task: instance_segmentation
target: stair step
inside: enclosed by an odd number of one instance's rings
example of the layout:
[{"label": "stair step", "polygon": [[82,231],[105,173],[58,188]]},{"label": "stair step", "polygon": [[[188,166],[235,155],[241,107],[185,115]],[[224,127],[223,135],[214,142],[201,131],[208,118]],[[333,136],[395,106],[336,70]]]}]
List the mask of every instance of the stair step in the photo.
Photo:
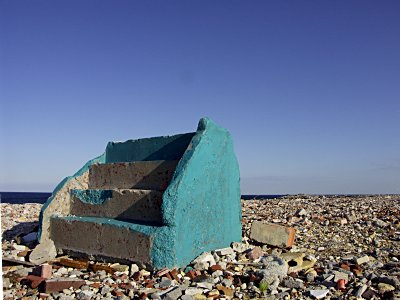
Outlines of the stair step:
[{"label": "stair step", "polygon": [[134,224],[106,218],[82,217],[68,216],[70,217],[59,217],[53,216],[50,220],[51,224],[50,229],[50,234],[57,248],[93,255],[99,255],[105,257],[112,257],[134,261],[142,262],[146,264],[151,262],[151,257],[152,235],[158,227],[148,225]]},{"label": "stair step", "polygon": [[178,162],[177,160],[165,161],[159,160],[161,161],[139,161],[123,163],[95,164],[90,167],[89,176],[89,189],[112,189],[116,188],[123,189],[138,189],[161,190],[165,190],[168,186],[172,178]]},{"label": "stair step", "polygon": [[162,223],[161,204],[162,206],[162,191],[152,190],[124,189],[100,190],[71,190],[71,199],[70,214],[77,216],[99,217],[112,218],[123,221],[130,222],[150,222],[160,224]]}]

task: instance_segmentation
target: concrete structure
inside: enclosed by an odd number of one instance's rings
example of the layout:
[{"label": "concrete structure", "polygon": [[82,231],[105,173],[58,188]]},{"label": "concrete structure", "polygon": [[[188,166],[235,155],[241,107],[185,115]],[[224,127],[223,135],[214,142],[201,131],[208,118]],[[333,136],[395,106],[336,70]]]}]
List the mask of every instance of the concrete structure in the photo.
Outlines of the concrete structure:
[{"label": "concrete structure", "polygon": [[42,209],[40,217],[40,244],[54,243],[56,248],[92,255],[115,258],[143,263],[156,268],[185,266],[202,252],[229,246],[232,241],[241,241],[241,213],[238,164],[234,152],[230,134],[209,119],[203,117],[200,121],[196,132],[163,137],[159,137],[108,143],[104,154],[90,161],[74,175],[63,180],[57,187]]}]

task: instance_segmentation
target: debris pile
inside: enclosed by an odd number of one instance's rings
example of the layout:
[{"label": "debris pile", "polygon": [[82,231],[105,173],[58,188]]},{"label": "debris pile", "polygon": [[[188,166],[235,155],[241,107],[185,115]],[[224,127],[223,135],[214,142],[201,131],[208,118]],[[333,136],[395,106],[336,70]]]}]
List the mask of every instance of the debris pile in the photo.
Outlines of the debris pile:
[{"label": "debris pile", "polygon": [[189,265],[179,269],[150,270],[139,264],[103,263],[87,259],[78,259],[62,255],[45,263],[38,263],[30,257],[36,241],[30,237],[36,236],[38,213],[42,205],[35,204],[15,205],[1,204],[3,243],[3,285],[4,299],[165,299],[169,300],[248,299],[400,299],[400,196],[318,196],[298,195],[268,200],[252,200],[242,201],[243,213],[243,238],[241,243],[232,243],[231,247],[203,253]]}]

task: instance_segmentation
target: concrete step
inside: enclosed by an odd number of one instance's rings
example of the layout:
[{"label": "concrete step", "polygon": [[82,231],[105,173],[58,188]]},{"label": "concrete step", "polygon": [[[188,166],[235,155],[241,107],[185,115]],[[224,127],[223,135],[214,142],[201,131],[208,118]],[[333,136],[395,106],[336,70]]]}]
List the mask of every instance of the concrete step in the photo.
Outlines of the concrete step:
[{"label": "concrete step", "polygon": [[142,222],[148,222],[161,225],[162,221],[161,208],[163,191],[151,190],[129,189],[113,189],[111,190],[71,190],[71,197],[70,214],[77,216],[99,217],[110,218],[133,223]]},{"label": "concrete step", "polygon": [[168,161],[164,161],[139,161],[123,163],[101,164],[95,164],[90,167],[89,176],[89,189],[112,189],[116,188],[123,189],[138,189],[161,190],[165,190],[168,186],[172,178],[178,162],[174,160]]},{"label": "concrete step", "polygon": [[152,239],[151,234],[155,228],[154,226],[149,226],[129,223],[107,218],[81,217],[70,216],[68,217],[59,217],[53,216],[50,220],[50,235],[57,248],[92,255],[97,255],[103,257],[111,257],[150,264]]}]

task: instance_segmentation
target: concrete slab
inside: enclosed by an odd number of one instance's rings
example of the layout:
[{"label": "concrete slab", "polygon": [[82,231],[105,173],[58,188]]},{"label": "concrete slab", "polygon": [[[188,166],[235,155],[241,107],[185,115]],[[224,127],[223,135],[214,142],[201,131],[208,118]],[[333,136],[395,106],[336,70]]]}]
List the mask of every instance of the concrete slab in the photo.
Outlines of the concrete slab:
[{"label": "concrete slab", "polygon": [[152,241],[150,236],[143,232],[134,230],[134,226],[130,227],[125,225],[129,223],[102,218],[80,217],[52,217],[50,221],[51,225],[50,235],[56,247],[60,249],[65,249],[90,255],[101,255],[123,259],[146,264],[150,264],[151,258],[150,252],[152,247]]},{"label": "concrete slab", "polygon": [[161,190],[165,190],[168,186],[172,178],[178,162],[176,159],[172,161],[140,161],[120,163],[102,164],[95,164],[90,167],[89,176],[89,189],[112,189],[116,188],[123,189],[140,189]]},{"label": "concrete slab", "polygon": [[163,192],[154,190],[122,189],[115,189],[113,190],[71,190],[71,197],[70,214],[77,216],[102,217],[111,218],[128,222],[143,222],[161,224],[162,220],[161,208],[162,202],[162,196]]}]

